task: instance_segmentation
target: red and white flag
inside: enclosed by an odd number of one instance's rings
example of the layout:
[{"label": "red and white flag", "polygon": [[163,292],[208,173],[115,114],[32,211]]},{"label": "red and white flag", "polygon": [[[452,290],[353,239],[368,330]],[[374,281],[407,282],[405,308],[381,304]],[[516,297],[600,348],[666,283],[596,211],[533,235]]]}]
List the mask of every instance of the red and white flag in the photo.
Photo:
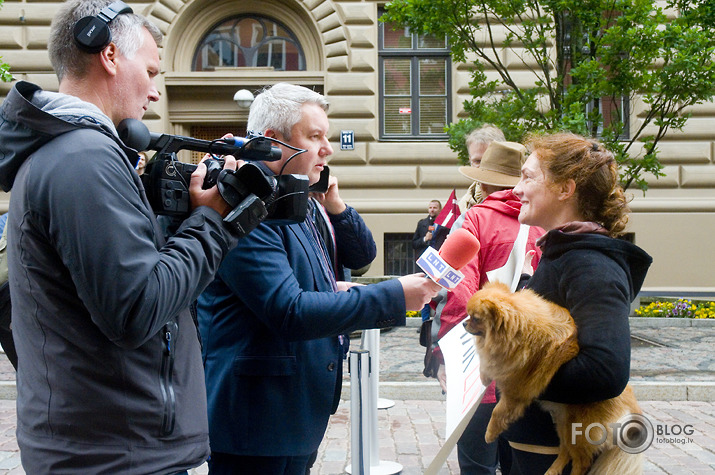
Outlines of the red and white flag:
[{"label": "red and white flag", "polygon": [[460,211],[455,190],[453,190],[445,205],[442,209],[440,213],[435,219],[435,227],[430,245],[432,247],[439,250],[450,231],[456,220],[460,215]]},{"label": "red and white flag", "polygon": [[435,224],[444,227],[452,229],[451,228],[456,220],[460,215],[460,211],[457,198],[456,197],[456,191],[453,189],[445,205],[442,209],[440,213],[435,219]]}]

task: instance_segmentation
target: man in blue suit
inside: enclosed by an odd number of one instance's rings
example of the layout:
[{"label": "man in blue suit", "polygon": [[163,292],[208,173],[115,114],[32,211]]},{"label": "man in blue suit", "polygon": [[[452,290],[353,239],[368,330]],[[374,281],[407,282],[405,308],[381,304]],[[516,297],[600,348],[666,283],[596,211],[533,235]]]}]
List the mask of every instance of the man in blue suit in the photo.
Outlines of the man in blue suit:
[{"label": "man in blue suit", "polygon": [[[234,474],[307,474],[323,437],[330,414],[334,412],[339,401],[344,350],[339,335],[362,329],[404,325],[406,310],[418,310],[439,291],[438,285],[418,274],[366,286],[336,281],[331,258],[315,224],[312,212],[304,222],[292,224],[265,222],[240,241],[224,260],[215,280],[199,298],[199,322],[203,343],[208,401],[210,440],[212,451],[209,467],[211,475]],[[317,182],[332,150],[328,140],[327,102],[323,96],[303,87],[281,83],[265,90],[257,96],[250,110],[247,128],[307,151],[292,158],[294,151],[284,147],[282,160],[260,164],[274,174],[287,173],[307,175],[311,184]],[[337,247],[351,246],[358,255],[369,231],[356,211],[332,195],[326,205],[334,228]]]}]

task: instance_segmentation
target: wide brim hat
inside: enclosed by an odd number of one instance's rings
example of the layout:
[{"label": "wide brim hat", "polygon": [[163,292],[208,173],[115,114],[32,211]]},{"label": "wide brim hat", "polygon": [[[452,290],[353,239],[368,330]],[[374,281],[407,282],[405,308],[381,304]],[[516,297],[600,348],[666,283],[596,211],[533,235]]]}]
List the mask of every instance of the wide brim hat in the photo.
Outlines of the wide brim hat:
[{"label": "wide brim hat", "polygon": [[466,177],[484,184],[503,187],[515,187],[520,179],[521,168],[526,158],[526,149],[522,144],[515,142],[506,142],[494,141],[489,144],[483,156],[479,167],[463,166],[459,168],[460,173]]}]

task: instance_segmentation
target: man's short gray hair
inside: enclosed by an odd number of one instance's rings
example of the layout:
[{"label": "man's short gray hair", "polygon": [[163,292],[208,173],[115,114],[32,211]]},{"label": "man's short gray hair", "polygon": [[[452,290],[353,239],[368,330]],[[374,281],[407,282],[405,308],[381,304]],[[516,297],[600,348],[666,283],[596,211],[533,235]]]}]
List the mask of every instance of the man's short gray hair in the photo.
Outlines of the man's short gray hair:
[{"label": "man's short gray hair", "polygon": [[488,144],[495,141],[506,141],[504,134],[499,128],[491,124],[485,124],[481,127],[473,130],[465,137],[465,142],[468,148],[471,144],[479,143]]},{"label": "man's short gray hair", "polygon": [[[96,15],[105,7],[111,4],[114,0],[71,0],[62,5],[52,22],[48,45],[48,51],[52,65],[60,82],[68,75],[75,77],[81,77],[85,75],[93,55],[80,50],[75,42],[73,33],[75,23],[83,17]],[[143,44],[144,38],[142,28],[148,30],[157,44],[161,45],[162,35],[158,27],[141,15],[133,14],[119,14],[108,24],[112,35],[112,41],[124,57],[132,59],[138,50]]]},{"label": "man's short gray hair", "polygon": [[265,88],[257,95],[250,108],[247,124],[247,129],[252,132],[262,134],[268,129],[272,129],[281,134],[287,140],[291,140],[291,131],[294,125],[300,121],[302,116],[302,106],[307,103],[315,103],[327,112],[329,104],[324,96],[306,87],[285,83],[277,83],[271,87]]}]

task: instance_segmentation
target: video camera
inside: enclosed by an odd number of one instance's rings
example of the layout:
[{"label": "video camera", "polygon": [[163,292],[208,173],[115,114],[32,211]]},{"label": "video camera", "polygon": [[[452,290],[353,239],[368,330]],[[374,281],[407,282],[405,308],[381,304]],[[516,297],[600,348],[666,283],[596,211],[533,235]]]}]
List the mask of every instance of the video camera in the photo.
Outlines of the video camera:
[{"label": "video camera", "polygon": [[223,170],[224,161],[215,155],[231,155],[247,161],[275,161],[281,159],[282,150],[272,144],[275,140],[262,136],[226,138],[210,141],[175,135],[150,133],[148,129],[141,121],[134,119],[125,119],[117,125],[118,134],[124,144],[139,151],[152,150],[158,151],[147,164],[142,179],[149,201],[155,213],[180,218],[186,218],[191,211],[189,192],[191,175],[198,165],[178,161],[175,152],[184,149],[211,154],[212,158],[205,161],[207,172],[203,185],[204,190],[216,185],[221,195],[233,209],[223,220],[240,238],[246,235],[265,219],[284,220],[291,222],[302,222],[306,217],[308,206],[309,181],[306,175],[281,175],[276,177],[267,175],[255,164],[247,163],[237,170]]}]

